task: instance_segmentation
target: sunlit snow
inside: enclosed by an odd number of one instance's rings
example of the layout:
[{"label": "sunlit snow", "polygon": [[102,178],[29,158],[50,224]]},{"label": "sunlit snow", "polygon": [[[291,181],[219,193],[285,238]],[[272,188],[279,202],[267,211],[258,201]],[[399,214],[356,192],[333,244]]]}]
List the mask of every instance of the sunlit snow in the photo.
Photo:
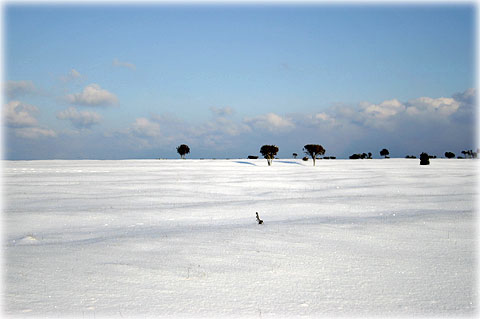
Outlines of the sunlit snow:
[{"label": "sunlit snow", "polygon": [[[476,160],[432,159],[430,166],[420,166],[418,160],[403,159],[353,160],[320,160],[313,168],[311,160],[274,160],[272,166],[260,160],[139,160],[117,161],[4,161],[4,307],[7,314],[25,316],[79,317],[234,316],[260,317],[342,315],[353,316],[476,315]],[[264,222],[261,226],[256,221],[256,211]]]}]

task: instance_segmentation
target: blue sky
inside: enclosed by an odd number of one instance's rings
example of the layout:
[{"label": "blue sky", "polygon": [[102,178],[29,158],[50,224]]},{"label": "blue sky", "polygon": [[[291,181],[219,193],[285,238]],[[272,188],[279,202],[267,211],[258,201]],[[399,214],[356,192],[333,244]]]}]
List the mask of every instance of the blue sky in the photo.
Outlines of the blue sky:
[{"label": "blue sky", "polygon": [[321,143],[329,155],[343,157],[360,152],[371,152],[376,156],[386,146],[394,157],[426,151],[442,156],[444,152],[475,148],[476,20],[474,5],[303,5],[97,5],[83,6],[6,4],[4,32],[5,74],[4,124],[6,134],[5,157],[10,159],[89,158],[103,159],[177,157],[175,147],[184,142],[192,148],[191,157],[242,157],[257,153],[262,144],[278,144],[282,158],[301,151],[304,144]]}]

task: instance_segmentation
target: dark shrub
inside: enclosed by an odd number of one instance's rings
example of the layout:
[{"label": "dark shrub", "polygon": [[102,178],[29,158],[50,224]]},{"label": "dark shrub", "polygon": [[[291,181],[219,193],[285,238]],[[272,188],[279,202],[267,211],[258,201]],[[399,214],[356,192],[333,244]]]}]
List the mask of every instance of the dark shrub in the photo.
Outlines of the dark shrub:
[{"label": "dark shrub", "polygon": [[451,158],[455,158],[455,154],[452,152],[445,152],[445,157],[451,159]]},{"label": "dark shrub", "polygon": [[420,165],[429,165],[430,163],[429,159],[429,155],[426,153],[424,152],[420,154]]},{"label": "dark shrub", "polygon": [[308,157],[306,156],[301,159],[304,161],[308,161]]},{"label": "dark shrub", "polygon": [[189,153],[190,153],[190,149],[188,145],[182,144],[175,149],[177,149],[177,153],[181,156],[182,159],[185,159],[185,155]]},{"label": "dark shrub", "polygon": [[258,159],[258,156],[250,155],[249,154],[248,159]]},{"label": "dark shrub", "polygon": [[349,159],[360,159],[361,158],[361,154],[351,154],[353,155],[349,156]]},{"label": "dark shrub", "polygon": [[389,158],[388,155],[389,155],[389,151],[387,149],[383,149],[380,151],[380,155],[386,157],[384,158]]}]

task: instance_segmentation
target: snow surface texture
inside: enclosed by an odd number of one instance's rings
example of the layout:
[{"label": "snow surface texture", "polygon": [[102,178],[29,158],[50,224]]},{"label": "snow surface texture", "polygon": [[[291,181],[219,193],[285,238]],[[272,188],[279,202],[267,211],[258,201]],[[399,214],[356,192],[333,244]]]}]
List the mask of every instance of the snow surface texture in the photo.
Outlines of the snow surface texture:
[{"label": "snow surface texture", "polygon": [[[366,160],[321,160],[316,165],[298,160],[274,160],[272,166],[260,160],[139,160],[117,161],[4,161],[4,282],[4,310],[7,315],[61,317],[153,317],[164,316],[223,317],[362,316],[437,316],[476,315],[476,161],[433,159],[430,166],[420,166],[418,160],[396,159]],[[264,221],[263,226],[256,223],[255,211]]]}]

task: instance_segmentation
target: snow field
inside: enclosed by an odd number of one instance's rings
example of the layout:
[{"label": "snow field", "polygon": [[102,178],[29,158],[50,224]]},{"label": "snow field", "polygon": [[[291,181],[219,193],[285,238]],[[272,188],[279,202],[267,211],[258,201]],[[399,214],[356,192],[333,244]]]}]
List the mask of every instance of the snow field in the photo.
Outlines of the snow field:
[{"label": "snow field", "polygon": [[[419,166],[418,160],[390,159],[386,160],[322,160],[314,167],[300,160],[274,160],[270,168],[264,160],[143,160],[119,161],[52,161],[4,162],[5,313],[9,315],[61,317],[156,317],[160,316],[213,317],[278,317],[335,315],[360,316],[476,315],[476,161],[434,159],[429,167]],[[256,225],[255,216],[257,210],[264,221],[264,225]]]}]

